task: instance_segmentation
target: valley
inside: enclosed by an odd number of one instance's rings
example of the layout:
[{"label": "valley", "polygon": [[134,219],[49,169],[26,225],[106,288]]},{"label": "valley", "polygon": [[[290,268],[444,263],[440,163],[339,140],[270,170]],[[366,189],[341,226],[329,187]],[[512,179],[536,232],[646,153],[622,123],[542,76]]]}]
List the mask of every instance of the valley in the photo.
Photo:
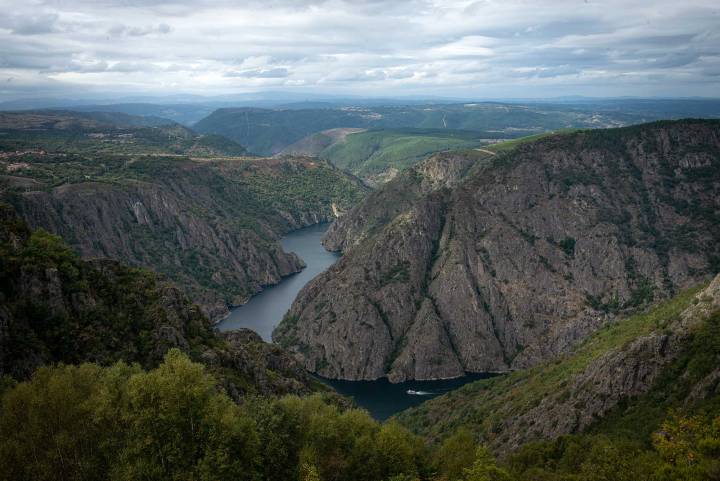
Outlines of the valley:
[{"label": "valley", "polygon": [[[158,271],[176,282],[215,320],[227,314],[228,306],[243,304],[255,293],[302,269],[304,263],[296,256],[283,251],[277,240],[281,235],[298,228],[332,220],[338,211],[346,210],[368,190],[356,180],[324,162],[308,158],[266,159],[235,155],[245,150],[229,140],[213,141],[213,148],[197,147],[206,137],[186,137],[187,129],[175,126],[183,135],[178,142],[173,134],[165,134],[165,128],[127,128],[114,125],[83,125],[84,116],[69,120],[62,116],[61,126],[36,130],[28,120],[28,125],[6,130],[0,138],[0,149],[16,152],[19,144],[41,146],[45,153],[21,155],[4,164],[0,197],[14,206],[33,228],[41,227],[64,238],[85,257],[107,257]],[[33,122],[58,123],[58,114],[35,114]],[[118,142],[99,136],[98,130],[121,138]]]},{"label": "valley", "polygon": [[372,186],[377,186],[391,180],[401,171],[419,162],[434,152],[467,149],[499,141],[501,139],[483,138],[484,133],[472,131],[459,131],[435,129],[387,129],[383,130],[364,130],[357,132],[346,132],[342,135],[325,142],[316,140],[319,135],[324,137],[325,133],[315,134],[288,147],[280,153],[306,150],[310,154],[326,160],[339,168],[359,177]]},{"label": "valley", "polygon": [[409,0],[255,1],[0,0],[0,364],[0,481],[720,481],[720,6],[716,0],[682,2]]},{"label": "valley", "polygon": [[720,102],[714,99],[702,100],[597,100],[589,99],[583,102],[504,102],[408,103],[398,105],[387,102],[376,102],[372,105],[364,105],[353,102],[327,103],[320,108],[305,108],[302,104],[265,108],[258,107],[220,108],[192,126],[197,132],[223,135],[245,146],[250,152],[262,155],[276,154],[291,145],[308,137],[330,129],[422,129],[470,131],[478,133],[480,138],[514,138],[567,128],[609,128],[642,123],[655,120],[691,117],[720,118]]},{"label": "valley", "polygon": [[229,315],[218,323],[217,328],[221,331],[232,331],[241,328],[249,328],[256,332],[267,342],[271,342],[271,335],[273,330],[279,323],[291,305],[297,294],[307,282],[330,267],[340,256],[336,253],[330,252],[323,248],[320,240],[327,228],[328,224],[318,224],[313,226],[302,228],[294,231],[280,239],[281,245],[286,252],[297,254],[303,262],[304,266],[302,270],[283,279],[279,284],[266,288],[260,293],[252,297],[248,303],[232,309]]},{"label": "valley", "polygon": [[[175,446],[191,450],[202,437],[204,448],[174,461],[163,472],[229,472],[271,480],[313,468],[325,478],[376,481],[404,472],[421,479],[461,480],[459,470],[485,469],[517,480],[560,479],[598,466],[596,451],[610,452],[616,468],[640,480],[660,469],[677,474],[682,467],[667,457],[662,434],[690,423],[711,422],[717,411],[716,317],[720,305],[717,272],[720,124],[714,120],[665,121],[614,129],[515,130],[511,133],[425,128],[334,127],[308,135],[272,157],[252,156],[244,146],[217,134],[202,134],[168,120],[102,112],[36,111],[0,114],[0,263],[0,361],[2,406],[49,402],[54,395],[41,386],[58,385],[62,398],[87,398],[68,414],[82,420],[121,416],[112,431],[96,425],[90,435],[119,447],[127,474],[146,462],[132,442],[144,412],[136,387],[141,383],[179,419],[195,409],[181,401],[190,391],[198,419],[222,435],[216,442],[195,433]],[[60,452],[91,461],[100,474],[118,465],[106,449],[85,451],[69,418],[60,428],[69,443]],[[14,437],[15,425],[33,425],[33,436],[46,436],[43,425],[14,408],[0,412],[0,432],[18,447],[38,444],[37,438]],[[2,479],[31,479],[20,472],[22,452],[4,447]],[[57,464],[51,452],[44,452],[29,465],[30,473]],[[70,463],[56,469],[72,477],[95,470]],[[709,470],[715,458],[698,447],[699,470]],[[207,457],[237,449],[230,461],[206,461]],[[182,432],[182,424],[166,419],[165,432]],[[639,455],[647,461],[631,466],[628,460]],[[400,467],[387,460],[388,453],[402,460]],[[204,406],[220,406],[221,418]]]}]

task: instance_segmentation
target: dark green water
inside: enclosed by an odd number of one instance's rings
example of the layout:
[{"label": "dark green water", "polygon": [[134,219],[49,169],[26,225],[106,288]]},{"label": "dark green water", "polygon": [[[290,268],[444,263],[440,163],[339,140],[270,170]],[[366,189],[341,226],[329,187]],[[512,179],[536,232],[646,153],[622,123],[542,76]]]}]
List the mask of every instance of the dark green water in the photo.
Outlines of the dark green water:
[{"label": "dark green water", "polygon": [[[252,298],[247,304],[232,310],[231,314],[217,325],[218,329],[225,331],[241,328],[249,328],[259,333],[265,341],[270,342],[272,330],[281,320],[304,285],[333,264],[339,258],[338,254],[326,251],[319,241],[329,224],[321,224],[292,232],[281,240],[284,249],[298,254],[308,266],[300,272],[286,278],[280,284],[268,288]],[[383,420],[404,409],[417,405],[426,400],[454,389],[472,381],[489,377],[489,374],[473,374],[462,378],[433,381],[414,381],[398,384],[391,384],[385,379],[374,381],[355,381],[321,380],[342,394],[354,398],[356,403],[370,412],[375,419]],[[407,394],[408,390],[418,391],[423,394]]]},{"label": "dark green water", "polygon": [[[464,384],[493,376],[493,374],[469,374],[461,378],[432,381],[410,381],[392,385],[386,378],[374,381],[345,381],[320,378],[321,381],[331,386],[341,394],[353,398],[358,406],[368,410],[375,419],[383,420],[403,410],[417,405],[427,400],[460,387]],[[422,394],[408,394],[407,390],[413,390]]]}]

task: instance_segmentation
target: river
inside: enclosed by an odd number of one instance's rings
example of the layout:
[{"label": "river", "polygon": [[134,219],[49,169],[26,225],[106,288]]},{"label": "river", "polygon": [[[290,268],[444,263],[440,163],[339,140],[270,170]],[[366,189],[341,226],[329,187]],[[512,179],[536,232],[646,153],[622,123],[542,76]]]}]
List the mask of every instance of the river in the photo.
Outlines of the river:
[{"label": "river", "polygon": [[[232,309],[230,315],[218,324],[218,329],[224,331],[246,328],[254,330],[267,342],[271,342],[271,333],[289,309],[295,298],[304,285],[338,260],[339,254],[326,251],[321,243],[321,237],[330,224],[319,224],[292,232],[280,240],[285,251],[295,252],[305,261],[306,267],[300,272],[285,278],[279,284],[267,288],[252,298],[245,305]],[[336,389],[339,393],[353,398],[358,405],[368,410],[373,417],[379,420],[383,420],[400,411],[418,404],[428,399],[457,388],[471,381],[488,377],[490,374],[472,374],[461,378],[433,381],[413,381],[397,384],[391,384],[385,379],[374,381],[346,381],[319,379]],[[408,394],[408,390],[414,391],[418,394]]]},{"label": "river", "polygon": [[222,331],[234,330],[240,328],[248,328],[254,330],[267,342],[271,342],[271,333],[289,309],[296,296],[305,284],[336,262],[341,255],[325,250],[321,243],[321,237],[330,225],[325,223],[300,229],[292,232],[281,239],[281,243],[285,252],[296,252],[307,266],[301,271],[285,278],[278,284],[267,288],[251,298],[249,302],[239,307],[232,309],[228,316],[216,326]]}]

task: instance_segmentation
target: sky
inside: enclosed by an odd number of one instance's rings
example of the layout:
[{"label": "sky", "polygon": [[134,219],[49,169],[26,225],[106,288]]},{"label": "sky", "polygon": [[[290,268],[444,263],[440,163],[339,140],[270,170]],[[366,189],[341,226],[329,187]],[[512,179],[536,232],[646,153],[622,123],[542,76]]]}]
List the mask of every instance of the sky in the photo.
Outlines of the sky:
[{"label": "sky", "polygon": [[537,98],[575,95],[598,96],[720,97],[720,0],[605,1],[433,0],[297,0],[234,1],[186,0],[0,0],[0,100],[34,97],[191,94],[209,96],[269,91],[375,97],[428,96],[467,98]]}]

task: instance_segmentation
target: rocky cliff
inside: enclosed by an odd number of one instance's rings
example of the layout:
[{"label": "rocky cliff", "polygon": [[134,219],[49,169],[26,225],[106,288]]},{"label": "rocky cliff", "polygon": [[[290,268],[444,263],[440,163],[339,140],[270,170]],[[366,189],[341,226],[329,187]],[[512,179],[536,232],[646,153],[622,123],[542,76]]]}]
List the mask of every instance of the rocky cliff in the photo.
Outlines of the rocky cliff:
[{"label": "rocky cliff", "polygon": [[155,126],[156,120],[120,114],[61,112],[18,112],[0,114],[0,198],[12,204],[33,228],[41,227],[64,238],[85,258],[104,257],[156,270],[172,278],[213,320],[225,315],[229,305],[243,304],[253,294],[304,267],[297,255],[283,251],[277,239],[290,230],[334,219],[336,213],[349,209],[367,190],[359,181],[316,159],[289,157],[278,159],[235,157],[245,150],[230,140],[214,135],[199,135],[177,124]]},{"label": "rocky cliff", "polygon": [[307,393],[321,388],[290,355],[278,347],[264,343],[256,334],[245,330],[223,335],[215,334],[209,319],[173,285],[150,271],[128,267],[110,260],[83,261],[58,238],[43,231],[32,232],[7,206],[0,204],[0,348],[0,375],[9,375],[17,379],[27,379],[39,366],[59,362],[68,363],[95,362],[108,365],[120,360],[130,363],[137,362],[147,369],[157,366],[170,348],[178,348],[209,367],[217,376],[228,393],[237,399],[246,393],[265,394]]},{"label": "rocky cliff", "polygon": [[348,379],[375,379],[387,375],[391,381],[453,377],[468,371],[503,371],[528,367],[567,351],[623,312],[633,310],[707,278],[720,267],[720,122],[692,120],[556,135],[476,158],[443,154],[413,168],[372,195],[341,220],[327,235],[326,246],[346,251],[343,259],[304,288],[275,334],[275,339],[294,351],[308,369],[328,377]]},{"label": "rocky cliff", "polygon": [[278,242],[279,236],[291,230],[334,219],[333,205],[346,210],[364,193],[365,188],[357,181],[325,163],[303,158],[190,160],[186,158],[64,157],[48,154],[27,159],[24,167],[3,177],[0,183],[0,193],[35,228],[41,227],[64,238],[85,258],[107,257],[137,266],[148,267],[167,275],[176,282],[214,319],[225,314],[228,306],[242,304],[253,294],[302,268],[304,263],[294,254],[284,252]]},{"label": "rocky cliff", "polygon": [[575,351],[552,362],[544,363],[532,369],[469,385],[457,391],[400,414],[400,421],[430,437],[444,436],[458,426],[467,426],[504,456],[528,442],[556,439],[561,436],[590,430],[607,431],[615,423],[623,426],[634,425],[627,419],[641,420],[640,424],[651,424],[671,410],[692,410],[720,393],[717,344],[720,333],[720,275],[708,285],[687,291],[647,312],[616,322],[592,336]]}]

